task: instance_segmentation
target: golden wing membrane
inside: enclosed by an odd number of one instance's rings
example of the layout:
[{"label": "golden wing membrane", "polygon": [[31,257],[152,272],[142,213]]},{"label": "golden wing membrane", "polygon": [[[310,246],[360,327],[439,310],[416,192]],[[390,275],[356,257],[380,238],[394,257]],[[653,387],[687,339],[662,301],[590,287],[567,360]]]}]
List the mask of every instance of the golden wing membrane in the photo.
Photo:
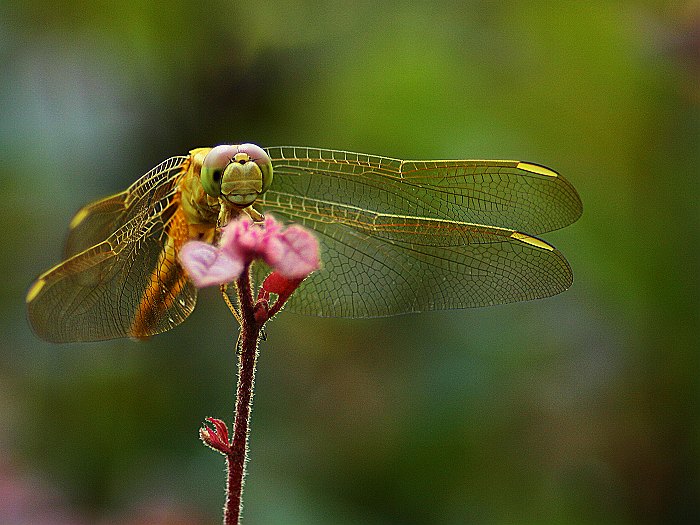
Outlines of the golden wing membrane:
[{"label": "golden wing membrane", "polygon": [[408,161],[341,151],[292,147],[269,148],[276,177],[259,204],[262,210],[314,229],[319,235],[323,268],[311,275],[291,297],[288,308],[299,313],[337,317],[374,317],[429,310],[485,306],[546,297],[560,293],[571,285],[573,278],[570,266],[562,254],[545,242],[520,231],[540,233],[560,228],[577,220],[582,210],[580,198],[569,182],[547,167],[516,161]]},{"label": "golden wing membrane", "polygon": [[435,218],[511,229],[536,235],[561,228],[576,221],[582,213],[582,204],[577,192],[567,180],[551,169],[527,162],[500,160],[457,160],[409,161],[335,150],[295,147],[273,147],[266,150],[272,159],[275,176],[271,190],[333,202],[349,202],[360,208],[382,213]]},{"label": "golden wing membrane", "polygon": [[546,297],[562,292],[570,286],[573,278],[569,264],[560,252],[542,240],[511,230],[438,219],[382,214],[347,206],[279,193],[273,198],[269,191],[265,198],[264,210],[313,229],[320,235],[322,268],[305,280],[289,301],[288,308],[293,312],[330,317],[373,317],[431,310],[485,306]]},{"label": "golden wing membrane", "polygon": [[66,242],[65,253],[67,258],[102,242],[131,218],[144,215],[149,213],[149,209],[157,199],[168,198],[168,193],[158,193],[158,188],[173,183],[173,178],[179,174],[179,169],[189,157],[183,156],[175,156],[164,161],[152,169],[133,183],[124,191],[88,204],[77,212],[70,222],[68,238]]},{"label": "golden wing membrane", "polygon": [[89,204],[78,211],[71,221],[69,227],[69,232],[65,247],[64,254],[67,259],[103,241],[115,230],[115,226],[123,216],[126,208],[125,201],[129,192],[125,191]]},{"label": "golden wing membrane", "polygon": [[29,290],[27,297],[29,319],[36,332],[43,338],[52,342],[91,341],[123,337],[145,337],[165,331],[182,322],[195,307],[196,291],[186,277],[175,257],[179,244],[186,239],[187,226],[176,202],[176,183],[186,157],[174,157],[163,162],[138,180],[126,191],[82,208],[72,221],[67,246],[68,259],[41,275]]}]

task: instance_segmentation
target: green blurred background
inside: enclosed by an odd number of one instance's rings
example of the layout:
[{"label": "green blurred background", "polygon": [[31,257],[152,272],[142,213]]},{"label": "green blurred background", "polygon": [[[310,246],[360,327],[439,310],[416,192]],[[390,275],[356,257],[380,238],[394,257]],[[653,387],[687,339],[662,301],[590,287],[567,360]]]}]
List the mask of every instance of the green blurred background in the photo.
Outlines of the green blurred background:
[{"label": "green blurred background", "polygon": [[4,2],[0,4],[0,185],[3,198],[0,303],[0,524],[55,524],[218,523],[223,499],[223,460],[198,442],[197,430],[206,415],[231,419],[235,380],[234,325],[216,292],[206,291],[191,319],[173,331],[140,344],[126,340],[54,347],[35,339],[25,320],[24,293],[36,275],[58,262],[69,218],[85,202],[119,191],[162,160],[195,147],[249,141],[264,145],[310,145],[409,158],[514,158],[551,165],[575,184],[584,201],[584,215],[575,225],[544,237],[564,252],[576,273],[573,288],[555,298],[506,306],[368,320],[316,319],[285,313],[269,325],[259,361],[244,512],[245,524],[700,523],[699,327],[700,3],[679,1],[499,2],[477,1],[348,2],[127,2]]}]

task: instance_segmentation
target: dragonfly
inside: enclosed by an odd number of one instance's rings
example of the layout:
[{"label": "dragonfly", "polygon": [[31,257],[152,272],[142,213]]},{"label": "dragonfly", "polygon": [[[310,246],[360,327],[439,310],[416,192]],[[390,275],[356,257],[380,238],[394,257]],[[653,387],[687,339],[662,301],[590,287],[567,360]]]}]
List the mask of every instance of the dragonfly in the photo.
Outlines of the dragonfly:
[{"label": "dragonfly", "polygon": [[182,323],[194,309],[198,292],[177,259],[180,248],[191,238],[214,242],[221,226],[244,212],[259,221],[267,213],[287,223],[298,223],[314,231],[320,243],[322,267],[302,283],[286,305],[286,311],[325,317],[366,318],[435,310],[486,306],[549,297],[568,289],[574,280],[570,265],[558,250],[536,236],[576,222],[582,212],[582,201],[571,183],[554,170],[535,163],[507,160],[408,160],[328,149],[289,146],[261,148],[251,143],[192,149],[188,155],[171,157],[150,170],[123,192],[98,200],[80,209],[70,222],[64,261],[40,275],[27,292],[28,320],[39,337],[50,342],[96,341],[125,337],[144,338],[164,332]]}]

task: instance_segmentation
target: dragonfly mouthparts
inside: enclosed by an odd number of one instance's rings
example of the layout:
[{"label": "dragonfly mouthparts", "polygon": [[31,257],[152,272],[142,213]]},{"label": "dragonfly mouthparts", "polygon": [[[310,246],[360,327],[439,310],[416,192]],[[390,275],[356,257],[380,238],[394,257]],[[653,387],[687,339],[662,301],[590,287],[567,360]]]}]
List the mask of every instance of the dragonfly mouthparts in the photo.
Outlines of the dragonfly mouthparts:
[{"label": "dragonfly mouthparts", "polygon": [[258,196],[257,191],[252,193],[237,193],[223,194],[222,192],[222,197],[228,202],[236,206],[241,207],[245,207],[250,205],[254,203]]}]

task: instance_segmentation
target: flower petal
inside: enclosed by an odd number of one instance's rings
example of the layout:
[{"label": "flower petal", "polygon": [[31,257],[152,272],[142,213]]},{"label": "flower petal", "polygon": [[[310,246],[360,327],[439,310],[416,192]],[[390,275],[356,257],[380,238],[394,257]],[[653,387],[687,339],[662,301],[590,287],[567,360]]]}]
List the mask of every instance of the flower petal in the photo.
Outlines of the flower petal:
[{"label": "flower petal", "polygon": [[187,271],[189,277],[198,288],[229,283],[239,277],[243,269],[244,265],[241,260],[233,258],[216,247],[200,241],[188,241],[180,251],[180,260],[183,266]]},{"label": "flower petal", "polygon": [[282,275],[290,279],[297,279],[305,277],[320,267],[319,250],[318,241],[312,233],[298,225],[291,225],[285,230],[279,233],[275,237],[276,242],[270,242],[268,250],[264,255],[265,261]]},{"label": "flower petal", "polygon": [[256,224],[246,215],[242,214],[240,218],[232,221],[223,228],[221,237],[220,246],[221,250],[226,253],[229,257],[242,259],[246,262],[250,262],[258,256],[259,247],[263,240],[265,235],[265,231],[260,225]]}]

